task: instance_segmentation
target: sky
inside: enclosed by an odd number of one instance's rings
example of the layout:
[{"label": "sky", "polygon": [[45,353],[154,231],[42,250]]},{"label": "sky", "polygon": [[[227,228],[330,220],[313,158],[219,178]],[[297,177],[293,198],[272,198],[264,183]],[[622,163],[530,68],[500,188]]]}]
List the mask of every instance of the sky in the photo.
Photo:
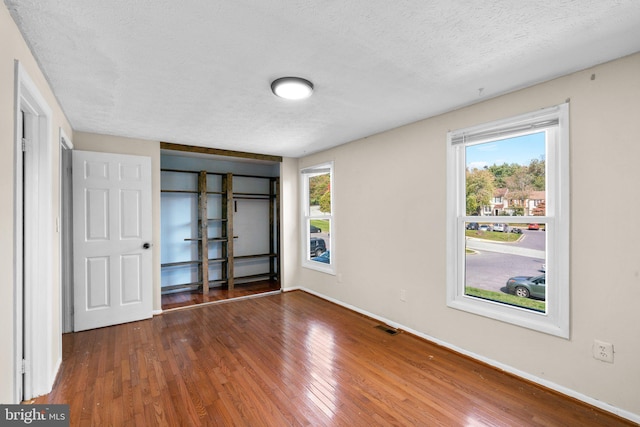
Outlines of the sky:
[{"label": "sky", "polygon": [[516,163],[522,165],[529,165],[532,159],[536,159],[540,160],[544,159],[545,151],[545,132],[539,132],[531,134],[484,143],[468,146],[466,148],[466,166],[470,169],[481,169],[487,166]]}]

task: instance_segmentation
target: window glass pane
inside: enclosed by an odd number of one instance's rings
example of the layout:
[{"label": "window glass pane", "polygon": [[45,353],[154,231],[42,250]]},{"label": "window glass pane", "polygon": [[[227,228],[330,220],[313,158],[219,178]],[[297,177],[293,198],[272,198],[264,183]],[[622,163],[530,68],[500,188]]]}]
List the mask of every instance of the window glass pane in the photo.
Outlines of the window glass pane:
[{"label": "window glass pane", "polygon": [[308,259],[312,261],[328,264],[330,264],[330,245],[331,241],[330,236],[330,220],[317,220],[311,219],[309,226],[310,230],[309,247]]},{"label": "window glass pane", "polygon": [[[545,131],[532,134],[483,143],[465,147],[466,168],[465,172],[466,204],[466,215],[479,216],[478,222],[465,222],[465,295],[517,306],[536,311],[546,312],[546,253],[545,218],[546,212]],[[512,221],[519,216],[540,216],[541,220],[531,224]],[[482,216],[494,216],[493,221],[482,221]],[[495,216],[505,219],[496,221]]]},{"label": "window glass pane", "polygon": [[465,227],[465,295],[481,298],[542,312],[546,312],[546,288],[545,284],[546,268],[546,241],[545,224],[503,223],[486,223],[466,222]]},{"label": "window glass pane", "polygon": [[534,133],[500,140],[496,140],[465,147],[466,169],[465,176],[466,182],[466,215],[500,216],[504,215],[515,216],[545,215],[546,191],[545,140],[546,132]]},{"label": "window glass pane", "polygon": [[309,215],[311,216],[326,215],[331,214],[331,202],[330,179],[330,173],[324,173],[308,177],[308,185],[309,193],[308,197],[309,203]]},{"label": "window glass pane", "polygon": [[302,266],[330,274],[335,274],[335,261],[331,259],[331,250],[335,245],[334,224],[333,220],[332,191],[331,185],[332,179],[333,163],[327,163],[301,169],[303,189],[304,188],[302,204],[303,208],[303,219],[305,226],[303,227]]},{"label": "window glass pane", "polygon": [[542,312],[546,312],[546,241],[545,224],[499,223],[489,224],[485,223],[467,222],[465,226],[465,295],[481,298]]}]

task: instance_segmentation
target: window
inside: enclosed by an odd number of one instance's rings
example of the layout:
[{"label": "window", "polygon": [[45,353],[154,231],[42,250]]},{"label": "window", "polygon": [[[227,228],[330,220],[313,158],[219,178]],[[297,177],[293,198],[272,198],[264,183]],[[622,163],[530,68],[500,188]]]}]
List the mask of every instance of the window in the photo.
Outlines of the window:
[{"label": "window", "polygon": [[301,170],[303,193],[302,197],[303,209],[303,242],[301,246],[303,250],[303,266],[335,275],[335,264],[332,256],[334,252],[334,230],[335,226],[332,202],[333,180],[333,163],[328,163]]},{"label": "window", "polygon": [[[562,337],[569,338],[569,170],[568,103],[513,118],[447,133],[447,167],[447,304],[452,307]],[[503,205],[492,205],[497,191],[504,193]]]}]

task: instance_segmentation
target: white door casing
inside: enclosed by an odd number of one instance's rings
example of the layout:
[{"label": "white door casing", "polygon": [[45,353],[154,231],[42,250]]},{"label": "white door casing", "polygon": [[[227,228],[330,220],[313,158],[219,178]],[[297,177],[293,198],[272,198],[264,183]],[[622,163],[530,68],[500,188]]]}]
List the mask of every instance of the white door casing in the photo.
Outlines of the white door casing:
[{"label": "white door casing", "polygon": [[53,212],[51,179],[52,175],[51,128],[52,112],[46,101],[19,61],[15,61],[15,140],[14,210],[14,324],[13,345],[15,368],[14,375],[14,404],[50,392],[62,358],[61,335],[55,336],[57,328],[53,307],[55,281],[52,276],[53,240],[52,218]]},{"label": "white door casing", "polygon": [[151,161],[149,157],[81,151],[73,151],[74,282],[74,330],[79,331],[150,318],[152,314],[152,244]]}]

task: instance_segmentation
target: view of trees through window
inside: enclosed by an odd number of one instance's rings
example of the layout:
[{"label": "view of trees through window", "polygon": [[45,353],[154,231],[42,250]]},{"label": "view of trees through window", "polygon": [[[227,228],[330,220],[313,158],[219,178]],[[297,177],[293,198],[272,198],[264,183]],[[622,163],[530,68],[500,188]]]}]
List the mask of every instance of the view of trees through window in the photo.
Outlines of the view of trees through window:
[{"label": "view of trees through window", "polygon": [[546,188],[545,141],[546,133],[542,131],[499,140],[492,140],[465,147],[466,168],[465,173],[466,202],[465,241],[465,294],[471,296],[540,312],[546,312]]},{"label": "view of trees through window", "polygon": [[331,213],[330,175],[327,173],[325,174],[318,175],[309,178],[309,195],[310,205],[318,208],[321,213]]},{"label": "view of trees through window", "polygon": [[[516,163],[496,165],[496,164],[480,169],[471,169],[467,168],[466,175],[467,201],[466,207],[467,215],[482,215],[481,207],[490,206],[493,197],[499,197],[496,192],[502,190],[509,191],[502,196],[511,202],[509,209],[500,211],[500,215],[514,215],[521,216],[525,214],[524,207],[534,192],[545,192],[545,160],[532,159],[528,165],[520,165]],[[543,216],[545,211],[539,211],[537,215]]]}]

